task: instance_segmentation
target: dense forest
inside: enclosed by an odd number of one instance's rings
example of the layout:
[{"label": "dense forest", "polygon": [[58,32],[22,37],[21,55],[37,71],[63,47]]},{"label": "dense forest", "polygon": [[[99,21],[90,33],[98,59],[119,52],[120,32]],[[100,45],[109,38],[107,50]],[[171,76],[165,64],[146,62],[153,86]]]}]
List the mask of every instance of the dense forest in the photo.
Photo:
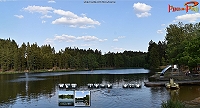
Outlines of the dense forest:
[{"label": "dense forest", "polygon": [[157,68],[160,66],[164,66],[168,64],[177,64],[181,66],[189,66],[191,69],[196,67],[200,62],[200,23],[192,24],[184,24],[180,22],[177,24],[173,24],[169,25],[166,29],[166,33],[165,40],[157,43],[150,40],[148,48],[148,52],[132,51],[126,51],[118,53],[111,52],[105,53],[107,54],[102,54],[101,50],[94,49],[83,49],[67,47],[56,52],[54,48],[49,45],[38,46],[37,43],[30,44],[30,43],[19,45],[14,40],[8,39],[0,39],[0,71],[25,71],[40,70],[44,69],[47,70],[66,69],[87,70],[109,68],[131,68],[136,67]]},{"label": "dense forest", "polygon": [[146,54],[145,52],[141,52],[125,51],[122,53],[117,53],[109,52],[103,55],[102,55],[101,51],[97,50],[87,49],[82,49],[66,47],[64,50],[62,49],[56,53],[54,48],[49,45],[44,45],[40,47],[35,43],[31,44],[29,43],[25,44],[24,42],[20,47],[14,40],[8,39],[0,39],[0,67],[1,71],[12,71],[10,70],[19,71],[29,71],[33,70],[50,69],[56,70],[57,69],[67,69],[88,70],[94,69],[101,68],[99,69],[106,68],[121,68],[140,67],[144,67]]},{"label": "dense forest", "polygon": [[159,65],[174,64],[178,64],[178,65],[183,67],[188,66],[190,69],[191,70],[199,66],[200,62],[200,22],[195,24],[184,24],[180,22],[177,24],[173,24],[169,25],[166,29],[166,33],[165,40],[164,42],[158,42],[158,44],[152,41],[149,44],[148,53],[147,57],[149,61],[147,62],[152,65],[150,66],[152,67],[158,67]]}]

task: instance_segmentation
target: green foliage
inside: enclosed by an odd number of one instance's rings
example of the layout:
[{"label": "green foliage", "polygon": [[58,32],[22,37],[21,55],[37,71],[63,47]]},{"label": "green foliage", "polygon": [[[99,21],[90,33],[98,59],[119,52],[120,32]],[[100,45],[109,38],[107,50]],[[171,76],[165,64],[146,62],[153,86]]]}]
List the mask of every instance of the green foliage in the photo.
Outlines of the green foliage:
[{"label": "green foliage", "polygon": [[170,63],[182,65],[186,65],[190,67],[190,69],[191,69],[197,66],[198,63],[200,63],[200,30],[199,32],[200,27],[200,23],[192,24],[187,24],[179,23],[177,24],[172,24],[167,27],[167,33],[165,38],[167,42],[167,47],[166,52]]},{"label": "green foliage", "polygon": [[166,102],[162,102],[161,107],[162,108],[186,108],[186,105],[180,101],[178,100],[173,100],[171,99]]},{"label": "green foliage", "polygon": [[148,64],[145,65],[149,67],[149,68],[153,68],[154,69],[161,65],[166,65],[165,60],[166,62],[165,48],[166,50],[166,43],[164,42],[159,41],[158,44],[154,42],[151,40],[149,43],[148,51],[146,60]]},{"label": "green foliage", "polygon": [[26,44],[24,43],[19,47],[14,40],[6,39],[8,40],[0,39],[0,70],[3,71],[9,71],[14,69],[16,71],[34,70],[49,69],[69,69],[67,68],[74,69],[90,69],[90,70],[98,68],[119,68],[140,67],[144,67],[145,63],[146,53],[142,52],[125,51],[122,53],[117,53],[109,52],[103,55],[102,55],[101,51],[97,50],[93,50],[89,48],[88,50],[75,48],[67,47],[63,50],[61,49],[60,51],[56,52],[55,51],[50,45],[44,45],[40,47],[36,43],[30,44],[29,42]]}]

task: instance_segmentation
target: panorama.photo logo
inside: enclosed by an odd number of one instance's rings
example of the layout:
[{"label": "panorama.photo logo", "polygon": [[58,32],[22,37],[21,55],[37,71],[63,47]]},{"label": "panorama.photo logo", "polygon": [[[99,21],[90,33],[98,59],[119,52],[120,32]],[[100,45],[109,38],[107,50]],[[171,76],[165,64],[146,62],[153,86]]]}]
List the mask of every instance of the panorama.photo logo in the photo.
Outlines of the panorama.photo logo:
[{"label": "panorama.photo logo", "polygon": [[199,10],[198,6],[199,2],[195,1],[191,1],[184,3],[184,5],[186,7],[175,7],[171,5],[168,5],[168,12],[172,12],[181,11],[186,11],[186,14],[190,9],[190,11],[199,12]]}]

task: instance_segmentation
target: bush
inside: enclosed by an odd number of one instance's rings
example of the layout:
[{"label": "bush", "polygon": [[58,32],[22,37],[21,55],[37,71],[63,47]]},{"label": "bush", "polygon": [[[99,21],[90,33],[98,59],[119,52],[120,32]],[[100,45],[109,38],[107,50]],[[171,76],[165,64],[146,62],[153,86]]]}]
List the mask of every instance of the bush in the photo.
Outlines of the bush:
[{"label": "bush", "polygon": [[167,102],[162,102],[161,107],[162,108],[186,108],[185,104],[178,100],[170,100],[172,99],[168,100]]}]

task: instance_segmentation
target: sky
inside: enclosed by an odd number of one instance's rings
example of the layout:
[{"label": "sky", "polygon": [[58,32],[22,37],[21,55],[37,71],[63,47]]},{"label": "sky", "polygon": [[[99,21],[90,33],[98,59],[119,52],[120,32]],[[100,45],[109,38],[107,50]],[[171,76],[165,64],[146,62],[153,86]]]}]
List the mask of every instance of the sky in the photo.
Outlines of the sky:
[{"label": "sky", "polygon": [[87,96],[85,95],[90,95],[90,91],[75,91],[75,98],[82,98]]},{"label": "sky", "polygon": [[[50,44],[58,53],[58,51],[67,47],[77,47],[80,49],[100,49],[103,55],[109,51],[112,52],[135,51],[140,51],[147,52],[148,48],[148,43],[152,40],[155,42],[164,41],[166,33],[166,28],[170,24],[175,24],[179,22],[188,23],[196,23],[200,21],[200,13],[189,10],[188,12],[184,11],[168,12],[168,5],[178,7],[185,8],[184,4],[190,0],[184,0],[0,0],[0,39],[7,39],[9,38],[14,40],[18,43],[19,47],[24,43],[28,42],[31,44],[36,43],[40,46]],[[91,3],[92,1],[103,2],[108,1],[108,3]]]},{"label": "sky", "polygon": [[74,91],[59,91],[59,95],[74,95]]}]

